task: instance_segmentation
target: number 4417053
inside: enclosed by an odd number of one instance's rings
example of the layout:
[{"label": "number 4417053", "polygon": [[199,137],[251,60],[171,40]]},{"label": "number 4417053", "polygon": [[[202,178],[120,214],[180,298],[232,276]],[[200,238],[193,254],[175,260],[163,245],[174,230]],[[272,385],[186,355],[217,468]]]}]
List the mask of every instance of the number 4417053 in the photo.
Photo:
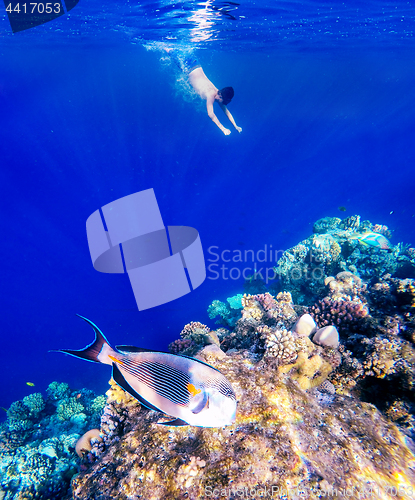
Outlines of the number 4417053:
[{"label": "number 4417053", "polygon": [[57,14],[61,13],[61,3],[39,3],[17,3],[14,7],[11,3],[6,6],[6,10],[8,13],[37,14],[42,14],[44,13],[49,14],[53,13]]}]

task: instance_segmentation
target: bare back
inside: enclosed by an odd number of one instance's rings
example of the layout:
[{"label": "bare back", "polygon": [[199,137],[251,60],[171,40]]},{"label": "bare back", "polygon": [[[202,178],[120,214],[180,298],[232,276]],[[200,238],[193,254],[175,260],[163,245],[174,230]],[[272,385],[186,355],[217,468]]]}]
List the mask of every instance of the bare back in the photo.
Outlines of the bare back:
[{"label": "bare back", "polygon": [[192,71],[189,75],[189,81],[192,86],[201,98],[207,101],[213,102],[218,90],[213,84],[207,77],[200,66]]}]

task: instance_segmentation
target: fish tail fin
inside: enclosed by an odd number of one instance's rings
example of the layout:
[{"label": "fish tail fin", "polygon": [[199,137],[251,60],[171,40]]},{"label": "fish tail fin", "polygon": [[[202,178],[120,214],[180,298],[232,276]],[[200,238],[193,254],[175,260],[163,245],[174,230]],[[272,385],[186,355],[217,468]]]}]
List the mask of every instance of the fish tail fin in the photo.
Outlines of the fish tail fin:
[{"label": "fish tail fin", "polygon": [[83,349],[79,350],[70,350],[64,349],[57,351],[69,354],[76,357],[90,361],[107,364],[112,364],[112,362],[108,355],[115,352],[110,345],[101,331],[93,322],[82,316],[77,314],[82,319],[91,325],[95,333],[95,340]]}]

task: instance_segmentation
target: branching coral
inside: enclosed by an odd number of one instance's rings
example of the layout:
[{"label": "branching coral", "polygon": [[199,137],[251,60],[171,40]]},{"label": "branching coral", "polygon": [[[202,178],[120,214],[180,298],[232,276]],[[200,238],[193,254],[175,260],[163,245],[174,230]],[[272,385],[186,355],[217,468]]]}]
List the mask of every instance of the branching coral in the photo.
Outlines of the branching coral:
[{"label": "branching coral", "polygon": [[227,298],[227,304],[218,300],[214,300],[208,308],[208,314],[209,318],[213,319],[219,316],[219,320],[216,321],[217,324],[224,324],[222,325],[233,327],[241,316],[242,302],[243,294],[236,294],[238,295]]},{"label": "branching coral", "polygon": [[348,271],[343,271],[338,273],[335,278],[331,277],[327,277],[324,284],[328,285],[328,293],[332,300],[346,299],[347,300],[354,300],[358,299],[363,300],[366,293],[366,286],[364,285],[359,277]]},{"label": "branching coral", "polygon": [[361,321],[368,315],[368,311],[365,305],[358,299],[354,301],[341,300],[333,301],[330,297],[326,297],[310,308],[310,314],[314,319],[319,327],[334,325],[338,327],[340,333],[349,331],[353,331],[361,325]]},{"label": "branching coral", "polygon": [[242,313],[242,319],[253,319],[254,321],[267,320],[273,320],[277,321],[282,320],[290,320],[295,318],[296,314],[293,308],[293,304],[291,294],[288,292],[280,292],[275,299],[268,291],[267,293],[255,295],[244,295],[242,299],[243,310]]},{"label": "branching coral", "polygon": [[173,354],[183,354],[187,355],[192,353],[197,349],[197,345],[192,339],[188,338],[184,338],[180,339],[177,339],[171,343],[170,343],[168,347],[169,351]]},{"label": "branching coral", "polygon": [[34,418],[38,417],[40,412],[45,408],[45,402],[41,393],[33,393],[23,398],[23,404],[29,408],[30,410],[30,416]]},{"label": "branching coral", "polygon": [[71,419],[74,415],[82,413],[84,409],[84,407],[79,401],[76,397],[71,397],[63,400],[59,403],[57,407],[56,412],[58,418],[63,421]]},{"label": "branching coral", "polygon": [[269,327],[265,325],[256,329],[261,335],[265,343],[265,355],[276,358],[281,364],[291,363],[293,361],[297,358],[297,347],[292,333],[284,329],[278,329]]},{"label": "branching coral", "polygon": [[242,313],[242,320],[253,320],[259,322],[262,318],[264,312],[260,304],[259,300],[257,300],[258,295],[244,295],[242,299],[242,304],[243,308]]},{"label": "branching coral", "polygon": [[372,227],[372,231],[376,233],[382,234],[384,236],[388,239],[391,239],[392,235],[392,233],[386,225],[376,224],[375,223]]},{"label": "branching coral", "polygon": [[46,390],[47,393],[50,399],[55,400],[57,401],[69,396],[70,394],[70,389],[68,384],[63,382],[61,383],[55,381],[50,384]]},{"label": "branching coral", "polygon": [[204,335],[208,333],[210,331],[209,327],[199,322],[192,322],[190,323],[185,325],[183,329],[180,334],[181,339],[182,338],[194,338],[200,335]]},{"label": "branching coral", "polygon": [[179,353],[187,355],[193,355],[199,349],[206,345],[214,344],[219,345],[220,343],[219,339],[215,331],[211,331],[206,325],[198,322],[191,322],[185,326],[180,334],[181,338],[181,342],[176,341],[170,344],[169,347],[170,352],[177,354]]},{"label": "branching coral", "polygon": [[375,338],[370,342],[369,353],[365,358],[363,362],[363,366],[366,376],[374,376],[378,378],[383,378],[388,375],[395,373],[396,369],[395,365],[399,358],[400,346],[397,341],[390,341],[385,338]]}]

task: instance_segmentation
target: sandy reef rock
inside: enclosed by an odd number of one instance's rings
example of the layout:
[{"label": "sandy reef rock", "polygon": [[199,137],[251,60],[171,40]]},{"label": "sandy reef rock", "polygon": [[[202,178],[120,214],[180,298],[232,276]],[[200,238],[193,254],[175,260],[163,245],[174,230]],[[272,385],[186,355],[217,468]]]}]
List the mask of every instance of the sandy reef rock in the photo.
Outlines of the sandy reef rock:
[{"label": "sandy reef rock", "polygon": [[143,408],[132,398],[117,399],[118,389],[111,390],[102,421],[103,443],[97,443],[89,457],[87,468],[72,480],[73,499],[172,499],[238,498],[236,491],[274,489],[274,498],[280,498],[288,491],[296,498],[315,498],[324,490],[337,489],[342,496],[350,488],[360,492],[362,498],[394,498],[392,491],[408,491],[415,482],[415,461],[404,437],[393,423],[387,421],[373,405],[361,402],[352,397],[321,392],[317,388],[301,389],[290,375],[292,367],[296,374],[311,381],[321,371],[321,363],[310,362],[304,371],[304,361],[310,359],[303,352],[302,366],[282,367],[272,358],[264,358],[255,364],[247,351],[233,352],[226,356],[217,356],[214,349],[210,349],[206,360],[221,371],[232,382],[238,401],[236,424],[222,428],[168,427],[157,424],[161,415]]}]

